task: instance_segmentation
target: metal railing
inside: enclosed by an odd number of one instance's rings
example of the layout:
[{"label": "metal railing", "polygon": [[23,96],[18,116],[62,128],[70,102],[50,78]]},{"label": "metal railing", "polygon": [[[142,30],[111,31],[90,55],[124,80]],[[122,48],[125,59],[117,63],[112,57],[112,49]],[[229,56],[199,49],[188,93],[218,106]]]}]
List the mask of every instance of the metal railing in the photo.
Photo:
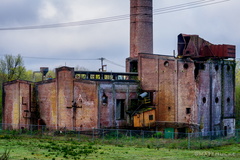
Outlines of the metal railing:
[{"label": "metal railing", "polygon": [[99,141],[103,143],[122,145],[134,145],[143,146],[151,148],[168,148],[191,149],[197,149],[208,148],[230,144],[239,143],[240,141],[240,130],[234,130],[231,135],[226,135],[225,131],[205,132],[186,133],[168,132],[156,131],[136,130],[114,129],[107,129],[85,128],[76,128],[70,129],[65,127],[63,128],[56,129],[56,127],[49,126],[31,125],[0,124],[0,139],[6,136],[37,136],[43,138],[62,139],[66,140],[87,141]]}]

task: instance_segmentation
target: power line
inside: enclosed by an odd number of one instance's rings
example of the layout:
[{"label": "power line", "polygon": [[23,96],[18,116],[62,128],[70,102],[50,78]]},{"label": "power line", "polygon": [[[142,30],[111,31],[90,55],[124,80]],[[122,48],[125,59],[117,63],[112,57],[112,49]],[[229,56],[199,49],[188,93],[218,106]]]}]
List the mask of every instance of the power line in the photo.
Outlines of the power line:
[{"label": "power line", "polygon": [[[93,19],[89,20],[80,21],[61,23],[54,24],[42,25],[27,26],[19,27],[12,27],[0,28],[0,30],[23,30],[38,29],[57,28],[66,27],[77,26],[95,24],[104,23],[117,21],[129,19],[130,18],[129,14],[125,14],[123,15],[113,16],[109,17]],[[197,1],[175,5],[167,7],[156,9],[153,12],[154,15],[164,14],[174,12],[191,9],[194,8],[206,6],[226,2],[231,0],[222,0],[218,1],[214,0],[199,0]]]},{"label": "power line", "polygon": [[54,58],[40,57],[36,57],[22,56],[22,58],[38,59],[42,59],[57,60],[65,60],[76,61],[80,61],[78,60],[82,61],[83,60],[83,61],[94,60],[102,60],[103,62],[103,60],[107,61],[107,62],[117,66],[125,68],[124,66],[114,62],[105,58],[97,58],[93,59],[95,58],[91,59],[72,59],[60,58]]},{"label": "power line", "polygon": [[121,65],[107,59],[104,60],[112,64],[120,67],[125,68],[125,66]]},{"label": "power line", "polygon": [[61,58],[56,58],[48,57],[50,58],[44,57],[35,57],[21,56],[24,58],[38,59],[43,59],[56,60],[69,60],[73,61],[77,60],[75,61],[82,60],[99,60],[99,58],[93,59],[75,59]]},{"label": "power line", "polygon": [[[222,1],[214,2],[205,4],[201,4],[194,6],[189,5],[191,6],[189,6],[187,5],[181,8],[172,8],[172,10],[164,10],[164,9],[159,11],[155,11],[154,15],[165,14],[167,13],[180,11],[185,10],[196,8],[206,6],[217,4],[229,1],[231,0],[220,0]],[[205,1],[207,2],[216,1],[214,0],[208,0],[210,1]]]}]

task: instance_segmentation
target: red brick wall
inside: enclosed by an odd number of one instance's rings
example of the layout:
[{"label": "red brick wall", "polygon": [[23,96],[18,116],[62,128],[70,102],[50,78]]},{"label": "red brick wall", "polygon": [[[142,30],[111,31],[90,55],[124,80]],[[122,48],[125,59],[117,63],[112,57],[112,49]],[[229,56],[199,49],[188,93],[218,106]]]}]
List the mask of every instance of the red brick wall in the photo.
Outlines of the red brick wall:
[{"label": "red brick wall", "polygon": [[153,36],[152,7],[152,0],[131,0],[130,3],[130,8],[131,6],[130,13],[130,56],[131,58],[138,57],[138,53],[153,53]]},{"label": "red brick wall", "polygon": [[57,102],[56,87],[56,83],[57,82],[53,81],[50,83],[45,83],[38,85],[38,100],[39,106],[40,118],[47,124],[45,125],[52,126],[57,126]]},{"label": "red brick wall", "polygon": [[27,82],[18,80],[10,82],[4,84],[4,99],[5,105],[3,109],[3,123],[12,124],[13,124],[12,127],[13,129],[17,129],[22,127],[27,128],[28,126],[26,125],[30,124],[30,114],[31,116],[30,109],[31,102],[30,100],[31,84]]},{"label": "red brick wall", "polygon": [[74,84],[74,100],[77,104],[78,107],[82,107],[81,108],[77,108],[75,114],[76,112],[76,120],[75,125],[76,127],[80,127],[81,129],[85,129],[98,128],[97,124],[98,122],[98,98],[97,85],[95,82],[87,81],[75,81]]}]

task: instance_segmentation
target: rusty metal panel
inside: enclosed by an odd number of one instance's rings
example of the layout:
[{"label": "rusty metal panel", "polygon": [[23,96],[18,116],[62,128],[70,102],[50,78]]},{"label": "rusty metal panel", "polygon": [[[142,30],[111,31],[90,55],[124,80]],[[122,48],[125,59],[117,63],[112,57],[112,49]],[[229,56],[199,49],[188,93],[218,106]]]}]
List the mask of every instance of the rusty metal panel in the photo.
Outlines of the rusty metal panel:
[{"label": "rusty metal panel", "polygon": [[236,56],[236,50],[234,45],[224,45],[226,44],[220,45],[216,45],[212,44],[196,35],[179,34],[178,37],[178,56],[184,57],[199,58],[207,58],[211,57],[218,58],[235,58]]},{"label": "rusty metal panel", "polygon": [[179,34],[178,37],[178,56],[188,57],[192,57],[194,58],[199,57],[212,56],[208,54],[210,53],[208,52],[204,52],[200,50],[203,50],[205,46],[208,46],[212,44],[196,35],[191,35],[183,34]]},{"label": "rusty metal panel", "polygon": [[211,45],[209,46],[211,51],[215,57],[226,58],[236,58],[236,47],[233,45]]}]

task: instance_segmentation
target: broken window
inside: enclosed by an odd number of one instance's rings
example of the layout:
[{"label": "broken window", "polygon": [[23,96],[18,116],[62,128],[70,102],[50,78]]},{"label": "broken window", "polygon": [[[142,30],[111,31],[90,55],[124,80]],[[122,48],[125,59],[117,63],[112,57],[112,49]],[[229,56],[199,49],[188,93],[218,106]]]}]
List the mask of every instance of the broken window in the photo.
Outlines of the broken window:
[{"label": "broken window", "polygon": [[231,68],[230,65],[227,65],[227,71],[230,71]]},{"label": "broken window", "polygon": [[153,120],[153,115],[149,115],[149,120]]},{"label": "broken window", "polygon": [[199,71],[201,70],[205,70],[205,64],[203,63],[193,63],[195,64],[195,69],[194,71],[195,79],[199,78],[198,77]]},{"label": "broken window", "polygon": [[125,107],[125,100],[123,99],[117,99],[116,102],[116,118],[117,120],[124,119]]},{"label": "broken window", "polygon": [[103,105],[107,105],[108,101],[108,98],[104,92],[102,98],[102,103]]},{"label": "broken window", "polygon": [[138,72],[138,61],[136,60],[132,61],[130,63],[130,72]]},{"label": "broken window", "polygon": [[190,114],[191,112],[191,108],[186,108],[186,114]]}]

